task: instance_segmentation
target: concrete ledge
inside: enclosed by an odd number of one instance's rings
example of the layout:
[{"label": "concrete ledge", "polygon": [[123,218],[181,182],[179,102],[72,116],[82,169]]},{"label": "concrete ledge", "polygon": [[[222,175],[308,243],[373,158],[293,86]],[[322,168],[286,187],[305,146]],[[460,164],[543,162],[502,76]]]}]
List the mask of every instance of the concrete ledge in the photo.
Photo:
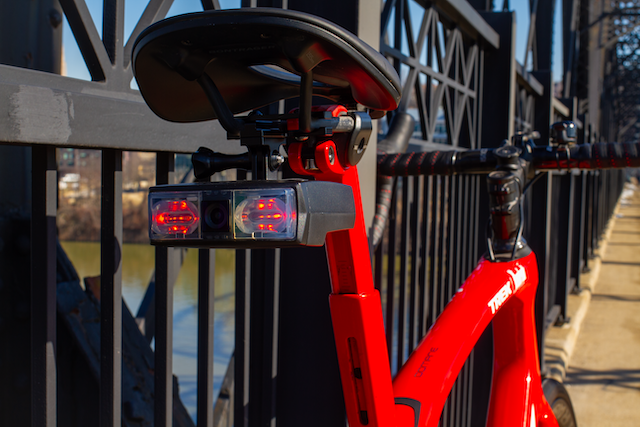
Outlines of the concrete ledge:
[{"label": "concrete ledge", "polygon": [[[579,294],[570,294],[567,303],[567,315],[570,319],[569,323],[559,327],[552,326],[548,329],[545,341],[545,350],[544,358],[546,366],[545,376],[553,378],[561,382],[564,381],[582,324],[587,313],[599,275],[602,261],[602,256],[606,251],[624,196],[619,199],[612,216],[609,220],[599,247],[595,252],[594,257],[590,262],[590,271],[580,275],[581,290]],[[634,190],[636,186],[632,188],[625,185],[625,190]]]}]

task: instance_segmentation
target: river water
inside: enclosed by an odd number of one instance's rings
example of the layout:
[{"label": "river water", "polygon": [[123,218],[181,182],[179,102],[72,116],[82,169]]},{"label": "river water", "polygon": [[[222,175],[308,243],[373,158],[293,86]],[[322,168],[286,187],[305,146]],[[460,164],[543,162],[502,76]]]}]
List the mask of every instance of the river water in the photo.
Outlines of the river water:
[{"label": "river water", "polygon": [[[197,272],[198,250],[190,249],[187,254],[174,288],[173,371],[178,378],[181,399],[194,420],[196,416],[196,380],[197,366],[196,362],[197,338]],[[231,250],[216,250],[214,328],[214,397],[217,397],[234,345],[234,314],[235,252]],[[151,245],[135,244],[124,244],[123,249],[122,280],[124,300],[135,317],[154,269],[154,249]],[[62,246],[76,269],[80,278],[100,275],[100,245],[96,242],[61,242]]]}]

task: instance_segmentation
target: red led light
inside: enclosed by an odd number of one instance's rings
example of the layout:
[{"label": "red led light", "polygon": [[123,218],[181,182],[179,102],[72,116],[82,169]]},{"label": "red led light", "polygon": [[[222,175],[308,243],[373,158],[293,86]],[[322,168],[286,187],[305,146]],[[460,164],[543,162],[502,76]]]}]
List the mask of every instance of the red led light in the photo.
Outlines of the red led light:
[{"label": "red led light", "polygon": [[198,209],[192,202],[184,200],[162,200],[154,205],[152,209],[152,230],[159,234],[181,234],[185,235],[193,233],[197,228],[199,222]]},{"label": "red led light", "polygon": [[259,231],[280,232],[285,231],[287,224],[287,208],[285,204],[282,200],[274,198],[265,199],[259,198],[251,200],[245,200],[242,204],[240,218],[242,222],[240,228],[249,232]]}]

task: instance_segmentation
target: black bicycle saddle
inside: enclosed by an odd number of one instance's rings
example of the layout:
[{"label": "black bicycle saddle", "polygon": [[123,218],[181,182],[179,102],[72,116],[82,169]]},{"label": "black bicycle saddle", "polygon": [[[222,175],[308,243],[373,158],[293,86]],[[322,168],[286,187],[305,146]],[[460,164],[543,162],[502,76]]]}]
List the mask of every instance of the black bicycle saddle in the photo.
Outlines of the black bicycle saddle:
[{"label": "black bicycle saddle", "polygon": [[161,21],[145,29],[136,40],[133,51],[133,71],[145,101],[158,116],[173,122],[191,122],[215,119],[216,115],[204,92],[196,81],[204,72],[213,80],[231,111],[235,114],[255,109],[283,99],[300,96],[300,75],[311,71],[313,78],[313,95],[327,98],[333,102],[352,106],[357,102],[372,110],[385,111],[396,109],[401,96],[401,87],[397,73],[382,55],[351,33],[322,18],[300,12],[268,8],[248,8],[246,9],[209,11],[178,16]]}]

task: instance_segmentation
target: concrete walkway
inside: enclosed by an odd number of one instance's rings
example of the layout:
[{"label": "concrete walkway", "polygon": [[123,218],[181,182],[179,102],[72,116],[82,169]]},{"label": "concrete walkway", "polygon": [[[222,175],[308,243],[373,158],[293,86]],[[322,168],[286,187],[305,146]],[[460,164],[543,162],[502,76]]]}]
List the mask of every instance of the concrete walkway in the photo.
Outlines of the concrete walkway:
[{"label": "concrete walkway", "polygon": [[580,278],[584,291],[579,295],[571,295],[567,310],[571,320],[567,326],[551,328],[547,336],[545,355],[551,375],[563,380],[572,399],[579,427],[640,426],[640,189],[628,186],[609,226],[597,257],[590,265],[592,269],[591,273]]}]

